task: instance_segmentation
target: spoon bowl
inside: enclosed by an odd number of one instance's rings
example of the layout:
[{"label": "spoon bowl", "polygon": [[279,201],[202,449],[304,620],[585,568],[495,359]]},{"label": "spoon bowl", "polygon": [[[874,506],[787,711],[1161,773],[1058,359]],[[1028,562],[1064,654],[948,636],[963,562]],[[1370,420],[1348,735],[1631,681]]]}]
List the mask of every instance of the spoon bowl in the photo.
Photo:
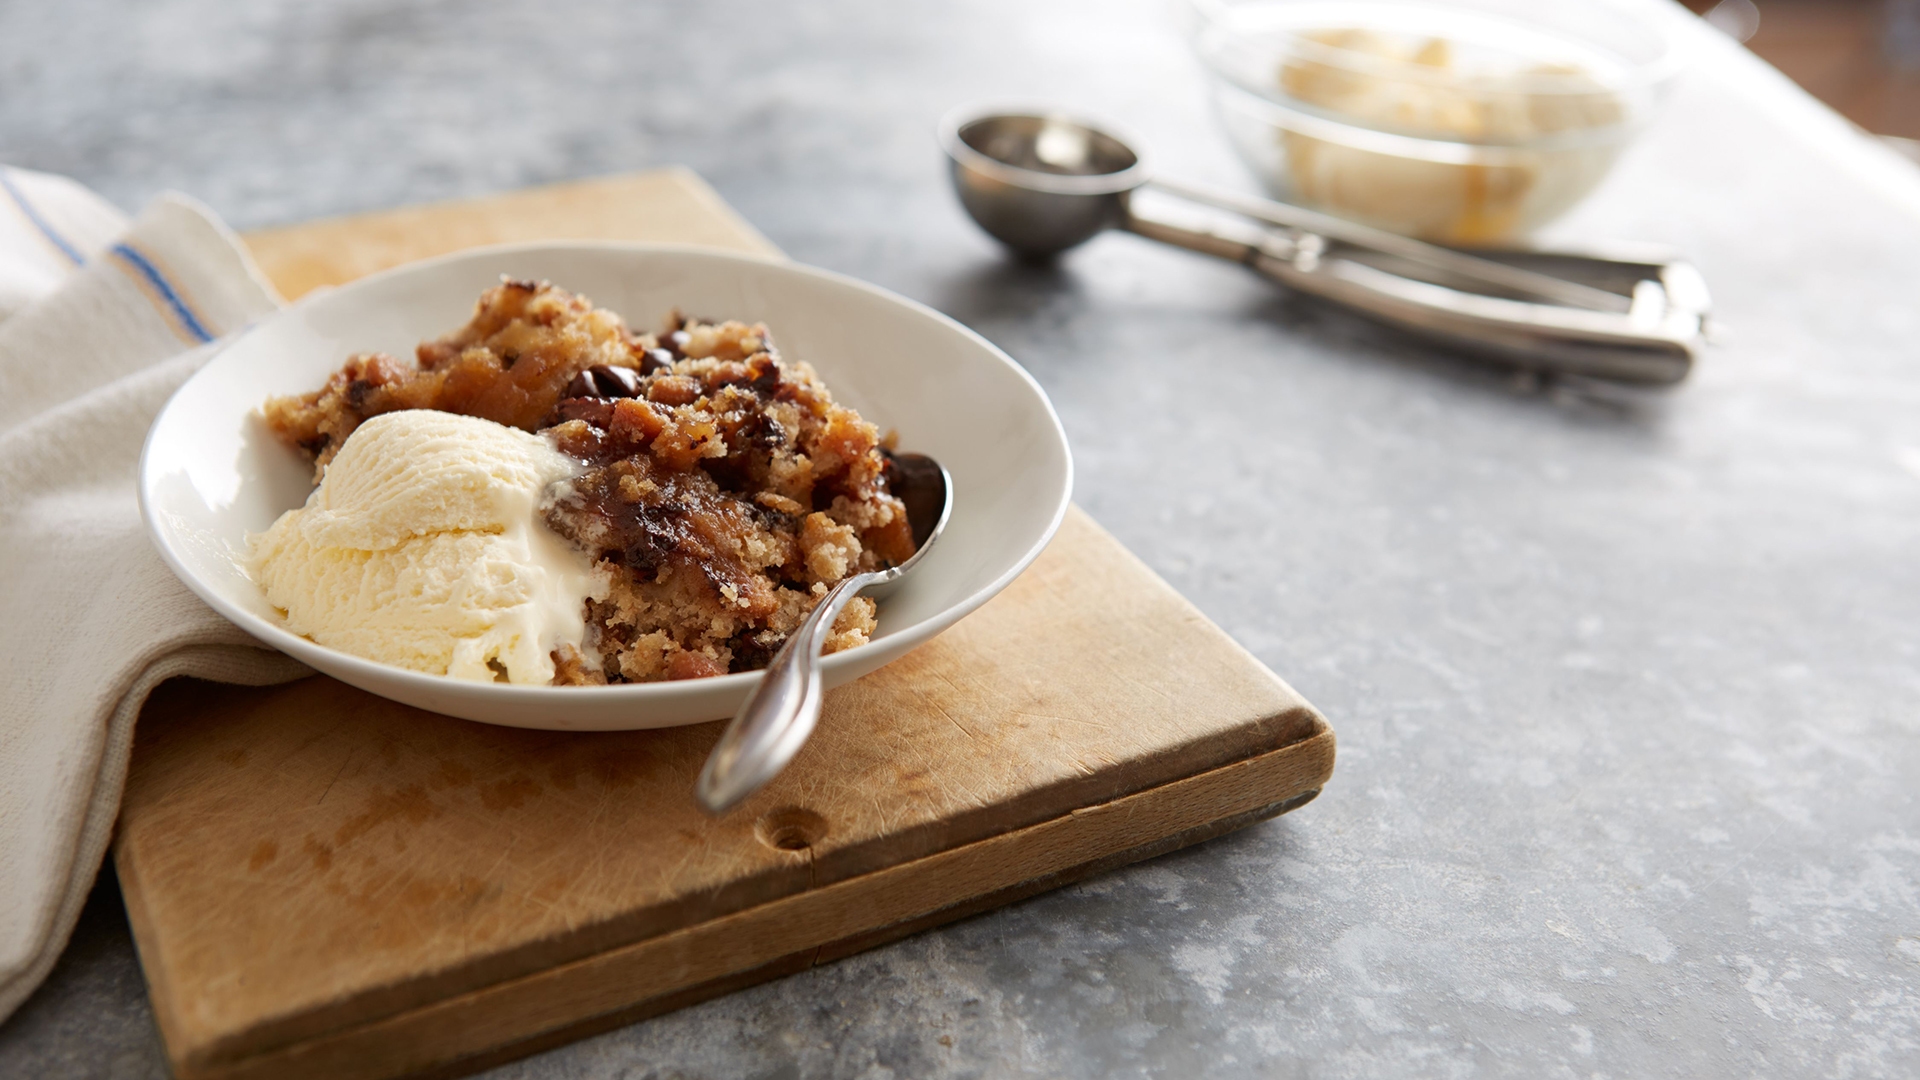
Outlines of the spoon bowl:
[{"label": "spoon bowl", "polygon": [[941,125],[940,138],[950,162],[952,181],[965,210],[986,231],[1015,252],[1031,258],[1045,258],[1075,246],[1108,229],[1125,227],[1128,194],[1148,180],[1148,169],[1140,152],[1102,127],[1055,112],[1019,112],[982,115],[968,110],[950,114]]}]

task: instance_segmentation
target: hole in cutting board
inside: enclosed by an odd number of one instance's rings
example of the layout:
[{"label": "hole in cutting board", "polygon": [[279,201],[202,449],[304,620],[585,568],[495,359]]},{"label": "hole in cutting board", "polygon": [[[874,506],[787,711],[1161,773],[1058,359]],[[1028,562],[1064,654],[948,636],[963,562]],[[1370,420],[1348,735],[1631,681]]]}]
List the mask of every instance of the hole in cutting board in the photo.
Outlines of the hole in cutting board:
[{"label": "hole in cutting board", "polygon": [[756,833],[761,842],[775,849],[796,853],[805,852],[826,836],[828,828],[826,820],[816,812],[801,807],[785,807],[768,812],[756,823]]}]

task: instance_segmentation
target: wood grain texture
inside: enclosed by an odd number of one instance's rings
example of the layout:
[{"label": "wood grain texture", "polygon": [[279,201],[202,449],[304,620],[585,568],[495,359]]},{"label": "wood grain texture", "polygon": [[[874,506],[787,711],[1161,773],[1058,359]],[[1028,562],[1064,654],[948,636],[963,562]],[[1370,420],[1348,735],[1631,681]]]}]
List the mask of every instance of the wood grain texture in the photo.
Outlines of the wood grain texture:
[{"label": "wood grain texture", "polygon": [[[1048,551],[1004,593],[946,633],[876,673],[831,693],[818,731],[787,774],[718,822],[698,811],[690,789],[720,725],[632,733],[564,734],[488,727],[410,709],[321,677],[265,690],[180,681],[161,688],[142,715],[115,855],[157,1017],[175,1067],[184,1077],[385,1076],[465,1067],[779,975],[1292,808],[1322,788],[1333,768],[1334,735],[1314,710],[1076,509]],[[596,219],[623,222],[620,239],[715,237],[740,250],[766,249],[689,172],[673,171],[513,196],[276,231],[251,241],[289,293],[480,239],[525,238],[526,217],[557,235],[630,200],[654,207]],[[410,241],[409,213],[429,223]]]},{"label": "wood grain texture", "polygon": [[[1330,729],[1308,740],[1159,788],[823,888],[814,889],[480,990],[233,1063],[190,1064],[183,1076],[239,1080],[243,1078],[408,1075],[459,1061],[471,1051],[476,1029],[512,1047],[559,1029],[579,1036],[581,1022],[609,1018],[622,1023],[657,1011],[656,1002],[678,1007],[735,988],[742,975],[755,982],[869,948],[912,932],[1049,889],[1124,862],[1156,855],[1295,808],[1318,793],[1314,787],[1286,803],[1262,802],[1269,791],[1324,780],[1332,749]],[[954,904],[949,898],[983,889],[980,902]],[[787,950],[769,961],[768,948]]]}]

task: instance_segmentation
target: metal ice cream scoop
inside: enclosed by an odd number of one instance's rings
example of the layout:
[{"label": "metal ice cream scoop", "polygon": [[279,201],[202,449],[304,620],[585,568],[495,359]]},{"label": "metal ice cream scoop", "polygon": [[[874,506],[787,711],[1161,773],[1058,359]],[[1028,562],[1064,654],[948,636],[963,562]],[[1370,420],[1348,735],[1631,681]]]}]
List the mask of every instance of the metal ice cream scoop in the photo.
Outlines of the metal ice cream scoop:
[{"label": "metal ice cream scoop", "polygon": [[708,812],[719,814],[739,803],[772,779],[791,762],[819,720],[824,690],[819,669],[823,648],[838,615],[854,596],[868,587],[885,590],[910,572],[933,546],[948,522],[953,502],[951,477],[937,461],[925,455],[901,453],[892,455],[890,474],[893,493],[903,502],[916,546],[913,555],[899,565],[882,571],[854,574],[844,579],[826,594],[770,661],[758,686],[734,717],[707,760],[696,784],[696,798]]},{"label": "metal ice cream scoop", "polygon": [[[1006,113],[960,110],[944,119],[939,132],[960,202],[980,226],[1011,249],[1028,257],[1050,257],[1112,228],[1235,261],[1300,291],[1335,301],[1397,326],[1536,370],[1640,383],[1674,383],[1685,377],[1704,342],[1709,299],[1699,273],[1687,262],[1651,253],[1601,254],[1512,249],[1468,251],[1444,247],[1279,202],[1151,176],[1140,152],[1101,126],[1045,110]],[[1153,206],[1136,205],[1146,193]]]}]

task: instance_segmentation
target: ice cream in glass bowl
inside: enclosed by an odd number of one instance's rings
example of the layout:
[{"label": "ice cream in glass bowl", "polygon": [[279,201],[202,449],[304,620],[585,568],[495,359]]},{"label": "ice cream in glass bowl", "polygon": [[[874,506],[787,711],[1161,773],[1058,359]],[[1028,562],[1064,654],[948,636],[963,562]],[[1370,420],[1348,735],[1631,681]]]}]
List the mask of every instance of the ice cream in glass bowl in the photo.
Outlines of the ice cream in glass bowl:
[{"label": "ice cream in glass bowl", "polygon": [[1597,0],[1191,0],[1192,41],[1211,78],[1213,104],[1236,150],[1278,199],[1443,244],[1478,245],[1512,241],[1564,214],[1600,183],[1627,145],[1657,112],[1676,68],[1675,46],[1653,16]]}]

